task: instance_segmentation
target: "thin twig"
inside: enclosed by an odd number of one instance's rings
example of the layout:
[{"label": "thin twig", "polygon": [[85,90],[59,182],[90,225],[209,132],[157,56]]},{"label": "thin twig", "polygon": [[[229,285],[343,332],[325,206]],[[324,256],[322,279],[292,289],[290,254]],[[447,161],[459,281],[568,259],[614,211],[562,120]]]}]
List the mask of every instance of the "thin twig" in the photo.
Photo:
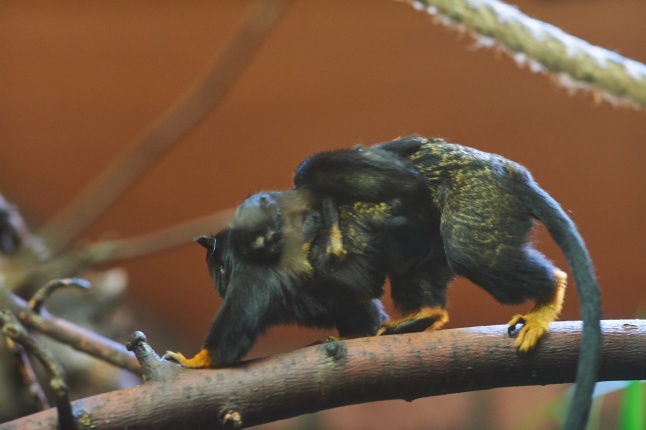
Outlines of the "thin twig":
[{"label": "thin twig", "polygon": [[68,277],[99,264],[148,255],[188,244],[190,240],[201,234],[217,232],[226,226],[233,214],[234,209],[225,209],[214,214],[205,216],[158,231],[131,238],[96,242],[88,245],[65,253],[53,259],[41,263],[35,267],[29,266],[25,269],[12,271],[6,278],[7,288],[12,291],[27,280],[35,279],[50,279]]},{"label": "thin twig", "polygon": [[[534,352],[519,355],[513,345],[514,339],[507,336],[507,325],[446,330],[436,332],[353,339],[311,346],[281,355],[243,363],[226,369],[185,369],[172,379],[148,382],[137,387],[82,399],[74,403],[76,409],[83,410],[89,423],[100,425],[103,430],[127,428],[131,430],[168,429],[223,428],[225,418],[238,425],[251,426],[325,409],[379,400],[398,399],[412,400],[421,397],[513,386],[540,385],[572,382],[575,377],[582,323],[578,322],[559,322],[550,324],[551,332],[543,337]],[[646,321],[640,320],[602,321],[603,338],[602,363],[598,380],[646,379]],[[12,430],[20,428],[55,429],[51,412],[45,411],[0,426],[0,430]]]},{"label": "thin twig", "polygon": [[72,286],[84,289],[90,288],[90,283],[84,279],[76,278],[66,278],[64,279],[56,279],[49,282],[39,289],[36,292],[28,302],[29,309],[33,312],[40,313],[41,310],[44,303],[55,290],[65,287]]},{"label": "thin twig", "polygon": [[615,52],[592,44],[568,34],[554,26],[527,16],[514,7],[498,0],[401,0],[411,4],[417,9],[442,17],[441,22],[448,24],[456,24],[467,28],[473,32],[481,45],[501,47],[512,55],[519,64],[529,64],[530,70],[554,73],[565,87],[575,89],[588,89],[593,91],[596,96],[613,101],[622,101],[629,105],[646,107],[646,65],[622,56]]},{"label": "thin twig", "polygon": [[167,250],[179,246],[184,245],[200,234],[216,232],[224,228],[233,215],[235,209],[225,209],[214,214],[195,219],[166,229],[132,238],[100,242],[81,249],[75,252],[89,255],[94,263],[133,258]]},{"label": "thin twig", "polygon": [[290,3],[290,0],[257,0],[247,11],[239,28],[232,38],[191,87],[172,105],[127,145],[126,150],[119,155],[114,160],[47,224],[41,234],[46,240],[53,254],[58,253],[91,224],[102,213],[136,180],[156,161],[201,121],[208,113],[221,104],[233,83],[257,51],[263,41],[274,27]]},{"label": "thin twig", "polygon": [[2,333],[16,343],[23,347],[26,351],[37,359],[43,366],[49,378],[49,385],[54,398],[57,411],[57,419],[59,428],[63,430],[71,430],[75,429],[75,425],[69,395],[68,387],[64,379],[62,369],[51,352],[35,338],[31,336],[10,311],[0,311],[0,324],[2,327]]},{"label": "thin twig", "polygon": [[11,351],[19,362],[18,366],[18,370],[25,386],[28,386],[27,391],[34,400],[39,410],[43,410],[50,407],[46,397],[41,387],[32,365],[23,347],[22,347],[9,338],[7,338],[7,342]]},{"label": "thin twig", "polygon": [[43,310],[40,315],[30,311],[26,302],[15,295],[7,293],[7,301],[10,309],[18,318],[24,326],[70,346],[75,349],[119,367],[140,374],[141,370],[139,364],[133,354],[127,351],[123,345],[62,319],[52,316]]}]

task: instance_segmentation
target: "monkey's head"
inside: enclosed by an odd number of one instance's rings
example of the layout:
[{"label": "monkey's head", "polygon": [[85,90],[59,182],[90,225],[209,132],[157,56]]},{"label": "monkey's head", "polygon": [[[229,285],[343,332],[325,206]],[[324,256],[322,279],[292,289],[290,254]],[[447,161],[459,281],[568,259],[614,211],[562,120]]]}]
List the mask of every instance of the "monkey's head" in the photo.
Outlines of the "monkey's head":
[{"label": "monkey's head", "polygon": [[253,262],[275,263],[281,256],[283,249],[283,239],[284,229],[281,209],[273,193],[260,193],[251,196],[241,203],[238,207],[231,223],[231,244],[236,253],[243,258]]},{"label": "monkey's head", "polygon": [[[222,298],[228,297],[253,296],[254,289],[262,288],[263,294],[270,292],[272,296],[280,295],[291,288],[297,279],[311,278],[312,268],[308,260],[309,243],[320,233],[320,216],[318,212],[310,209],[307,193],[290,190],[280,192],[262,192],[251,196],[241,203],[228,227],[215,235],[196,238],[197,242],[206,249],[206,261],[215,288]],[[283,299],[275,302],[282,303]]]},{"label": "monkey's head", "polygon": [[310,209],[306,193],[291,190],[280,192],[262,192],[251,196],[239,205],[229,226],[215,235],[196,238],[197,242],[206,249],[206,261],[215,288],[220,296],[231,295],[235,289],[238,293],[258,287],[258,280],[262,279],[263,291],[273,290],[275,294],[283,291],[285,285],[291,284],[294,280],[311,276],[311,266],[308,260],[308,247],[304,244],[312,241],[320,229],[320,220],[317,212]]}]

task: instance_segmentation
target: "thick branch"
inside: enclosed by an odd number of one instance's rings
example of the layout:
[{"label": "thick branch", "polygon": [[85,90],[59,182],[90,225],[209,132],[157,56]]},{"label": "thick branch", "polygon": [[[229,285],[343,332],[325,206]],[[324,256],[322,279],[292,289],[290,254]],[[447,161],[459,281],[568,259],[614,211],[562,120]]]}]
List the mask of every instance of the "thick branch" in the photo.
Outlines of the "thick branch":
[{"label": "thick branch", "polygon": [[[85,421],[105,429],[172,429],[221,428],[223,419],[233,417],[246,427],[344,405],[390,399],[412,400],[420,397],[512,386],[539,385],[573,382],[575,372],[581,328],[580,322],[558,322],[551,325],[552,332],[546,335],[535,352],[519,356],[507,334],[507,325],[446,330],[430,333],[356,339],[312,346],[278,356],[247,362],[235,367],[218,370],[183,370],[175,379],[149,382],[137,387],[87,398],[74,403],[75,410],[82,411]],[[646,379],[646,321],[638,320],[603,321],[603,354],[599,380]],[[0,430],[23,428],[55,429],[56,415],[50,410],[0,425]]]},{"label": "thick branch", "polygon": [[557,75],[563,85],[569,88],[587,88],[595,91],[595,95],[612,100],[620,100],[630,104],[646,107],[646,65],[622,56],[617,53],[589,43],[566,33],[553,25],[528,17],[514,7],[498,0],[402,0],[412,4],[415,8],[445,17],[443,22],[451,22],[465,27],[472,31],[485,46],[491,45],[501,47],[510,52],[518,63],[529,63],[531,71],[548,71]]}]

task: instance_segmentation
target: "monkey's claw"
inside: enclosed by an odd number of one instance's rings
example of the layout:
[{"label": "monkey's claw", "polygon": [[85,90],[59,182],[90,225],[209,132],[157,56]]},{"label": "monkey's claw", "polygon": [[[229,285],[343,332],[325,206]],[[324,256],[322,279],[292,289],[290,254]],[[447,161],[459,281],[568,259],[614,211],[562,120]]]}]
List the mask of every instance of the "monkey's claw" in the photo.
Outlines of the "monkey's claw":
[{"label": "monkey's claw", "polygon": [[517,316],[516,314],[508,324],[508,335],[512,336],[513,334],[516,330],[518,324],[522,324],[523,325],[525,324],[525,320],[523,315],[518,314]]},{"label": "monkey's claw", "polygon": [[538,341],[543,335],[545,332],[549,331],[548,322],[538,318],[534,318],[530,314],[526,315],[515,315],[508,324],[508,334],[512,335],[518,324],[522,324],[523,326],[518,332],[517,337],[514,344],[518,351],[522,353],[527,352],[535,347]]},{"label": "monkey's claw", "polygon": [[162,358],[169,361],[173,361],[179,364],[183,367],[190,368],[208,368],[215,367],[208,350],[203,349],[192,358],[188,359],[180,352],[175,352],[167,351]]}]

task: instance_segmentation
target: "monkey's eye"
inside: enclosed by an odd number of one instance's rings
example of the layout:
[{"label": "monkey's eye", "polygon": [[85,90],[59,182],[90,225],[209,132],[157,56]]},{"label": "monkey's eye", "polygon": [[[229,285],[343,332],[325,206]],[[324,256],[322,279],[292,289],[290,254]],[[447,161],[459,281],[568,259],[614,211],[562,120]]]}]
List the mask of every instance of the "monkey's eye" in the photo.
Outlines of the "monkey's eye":
[{"label": "monkey's eye", "polygon": [[227,272],[226,271],[223,265],[220,265],[219,267],[219,271],[221,275],[223,275]]}]

